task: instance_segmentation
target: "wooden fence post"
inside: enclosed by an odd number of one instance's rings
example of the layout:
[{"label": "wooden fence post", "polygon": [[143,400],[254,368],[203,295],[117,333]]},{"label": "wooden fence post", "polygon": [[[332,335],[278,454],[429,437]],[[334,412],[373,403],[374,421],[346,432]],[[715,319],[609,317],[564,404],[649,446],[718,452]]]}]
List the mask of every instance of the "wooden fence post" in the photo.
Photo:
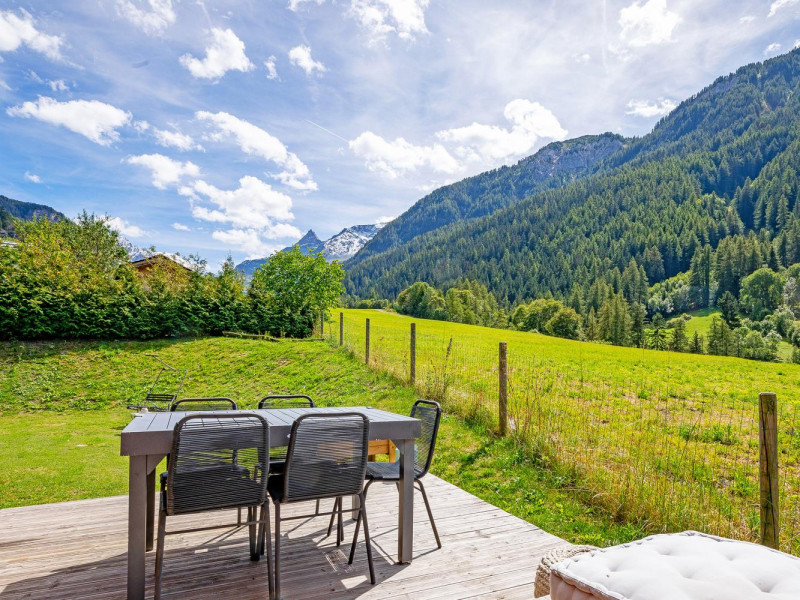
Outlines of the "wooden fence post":
[{"label": "wooden fence post", "polygon": [[369,365],[370,351],[370,320],[368,317],[366,320],[366,331],[365,354],[365,364]]},{"label": "wooden fence post", "polygon": [[505,342],[500,342],[499,347],[499,434],[504,437],[507,432],[507,343]]},{"label": "wooden fence post", "polygon": [[763,545],[777,549],[779,548],[779,502],[778,469],[777,414],[777,398],[775,393],[760,393],[759,399],[760,493],[760,538]]},{"label": "wooden fence post", "polygon": [[411,322],[410,329],[410,382],[412,386],[415,384],[416,374],[416,324]]},{"label": "wooden fence post", "polygon": [[344,330],[344,321],[343,312],[340,312],[339,327],[340,327],[339,336],[339,347],[343,346]]}]

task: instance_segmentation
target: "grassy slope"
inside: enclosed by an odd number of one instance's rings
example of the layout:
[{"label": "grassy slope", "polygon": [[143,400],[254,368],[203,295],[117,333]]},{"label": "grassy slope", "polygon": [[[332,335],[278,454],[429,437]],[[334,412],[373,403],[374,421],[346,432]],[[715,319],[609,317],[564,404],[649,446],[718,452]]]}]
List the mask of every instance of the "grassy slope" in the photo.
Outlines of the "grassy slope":
[{"label": "grassy slope", "polygon": [[[643,385],[668,390],[672,396],[689,397],[698,395],[708,401],[757,403],[758,393],[766,391],[776,392],[781,400],[800,400],[800,366],[792,364],[770,363],[727,357],[688,354],[620,347],[588,342],[580,342],[531,333],[487,328],[446,322],[417,319],[382,311],[348,309],[343,311],[345,316],[345,335],[360,351],[364,337],[364,319],[370,317],[373,354],[380,345],[394,347],[393,352],[404,352],[410,323],[416,321],[418,340],[426,335],[445,340],[452,337],[455,344],[472,354],[490,358],[497,357],[498,342],[505,341],[508,345],[509,363],[533,359],[557,370],[565,377],[586,380],[602,380],[613,386],[628,389]],[[333,324],[333,331],[338,334],[338,324]]]},{"label": "grassy slope", "polygon": [[[173,342],[0,344],[0,368],[5,374],[0,387],[0,508],[125,493],[127,485],[127,463],[119,454],[119,431],[131,420],[124,404],[142,397],[155,372],[154,363],[143,354],[156,351],[161,358],[178,367],[191,369],[184,395],[228,395],[245,407],[253,407],[261,396],[269,392],[308,392],[322,405],[370,405],[407,414],[416,393],[389,376],[368,370],[345,353],[333,351],[324,343],[274,343],[219,338]],[[510,440],[500,440],[480,425],[470,424],[453,415],[445,415],[433,472],[490,502],[576,543],[612,544],[638,537],[641,532],[636,526],[620,524],[579,502],[557,477],[535,466],[528,456]]]}]

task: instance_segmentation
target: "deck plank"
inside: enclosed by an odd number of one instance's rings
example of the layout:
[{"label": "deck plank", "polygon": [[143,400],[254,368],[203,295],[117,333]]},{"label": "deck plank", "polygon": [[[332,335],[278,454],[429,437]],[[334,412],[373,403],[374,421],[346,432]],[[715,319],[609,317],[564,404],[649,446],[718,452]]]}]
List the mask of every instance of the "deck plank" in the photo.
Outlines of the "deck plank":
[{"label": "deck plank", "polygon": [[[374,551],[377,585],[369,585],[363,536],[357,548],[355,562],[350,568],[333,567],[328,557],[336,550],[335,539],[325,539],[328,517],[284,522],[282,529],[282,585],[285,599],[335,600],[419,599],[532,598],[536,567],[542,554],[567,543],[431,475],[425,481],[444,548],[437,550],[422,501],[415,503],[415,537],[414,560],[410,565],[396,565],[393,559],[397,543],[397,495],[394,485],[372,485],[367,502]],[[0,510],[0,599],[107,600],[124,597],[126,578],[126,532],[127,496],[114,497]],[[162,589],[164,598],[224,599],[266,598],[266,563],[249,561],[246,529],[234,528],[174,535],[167,538]],[[235,518],[235,510],[200,516],[202,524],[231,523]],[[168,530],[198,524],[198,516],[168,518]],[[147,594],[152,597],[154,552],[147,554]],[[345,542],[340,549],[347,556],[353,533],[353,520],[345,521]],[[313,510],[313,503],[289,508],[298,515]],[[330,502],[323,502],[323,510],[330,510]]]}]

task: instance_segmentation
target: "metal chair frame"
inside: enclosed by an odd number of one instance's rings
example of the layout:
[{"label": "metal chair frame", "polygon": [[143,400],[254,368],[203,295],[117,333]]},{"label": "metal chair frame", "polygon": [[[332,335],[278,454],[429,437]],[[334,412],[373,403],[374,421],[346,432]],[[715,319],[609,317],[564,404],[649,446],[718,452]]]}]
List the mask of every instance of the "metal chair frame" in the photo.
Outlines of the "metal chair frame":
[{"label": "metal chair frame", "polygon": [[298,408],[307,407],[314,408],[315,404],[310,396],[302,394],[291,394],[289,395],[269,395],[262,398],[259,402],[258,409],[283,408]]},{"label": "metal chair frame", "polygon": [[[182,398],[174,401],[170,404],[169,409],[170,412],[174,412],[186,410],[192,410],[209,412],[212,411],[237,410],[237,403],[229,397],[194,397],[192,398]],[[191,404],[194,403],[199,404],[203,403],[210,405],[216,403],[221,404],[229,404],[230,408],[181,408],[180,404]]]},{"label": "metal chair frame", "polygon": [[[441,549],[442,546],[430,505],[424,486],[421,480],[428,472],[432,463],[442,413],[440,404],[434,401],[418,400],[413,405],[410,416],[414,417],[419,407],[427,407],[426,410],[434,409],[434,420],[430,438],[428,452],[422,467],[418,468],[417,461],[419,457],[415,455],[415,466],[414,481],[422,495],[438,548]],[[367,482],[364,491],[365,497],[370,486],[376,481],[392,482],[398,480],[382,476],[370,475],[369,466],[366,474]],[[329,536],[332,528],[333,518],[327,531]],[[338,509],[342,510],[340,498]]]},{"label": "metal chair frame", "polygon": [[[256,561],[266,552],[268,564],[268,585],[271,595],[274,588],[274,575],[272,567],[272,554],[270,540],[270,519],[267,486],[269,454],[269,427],[267,421],[262,416],[252,413],[242,413],[232,414],[221,413],[217,414],[188,415],[176,424],[171,455],[176,457],[168,467],[167,478],[161,480],[161,497],[158,526],[158,533],[155,563],[155,583],[154,600],[159,600],[161,593],[161,581],[163,569],[165,539],[167,535],[234,527],[245,525],[249,526],[250,548],[251,560]],[[216,420],[223,419],[247,419],[260,421],[263,436],[258,448],[259,462],[252,473],[253,481],[257,483],[258,471],[261,470],[261,503],[241,505],[237,508],[247,508],[249,519],[244,523],[218,525],[166,531],[166,517],[178,514],[195,514],[231,508],[232,506],[205,508],[201,506],[178,510],[174,510],[174,483],[176,465],[179,461],[180,453],[181,435],[188,422],[210,419]],[[237,449],[232,447],[231,451],[235,462]]]},{"label": "metal chair frame", "polygon": [[[281,505],[296,502],[315,499],[336,498],[339,505],[342,495],[354,495],[359,498],[358,515],[348,563],[353,564],[360,526],[363,520],[366,549],[371,583],[375,583],[374,568],[365,501],[366,497],[362,483],[360,491],[338,489],[333,494],[322,491],[318,494],[305,494],[293,500],[290,485],[290,478],[292,474],[292,458],[296,451],[299,436],[305,422],[309,420],[331,419],[340,420],[359,418],[363,420],[362,441],[362,451],[358,463],[359,468],[366,474],[367,456],[369,438],[368,434],[369,422],[363,414],[354,412],[343,412],[339,413],[322,413],[303,415],[295,421],[292,428],[283,477],[282,501],[272,495],[275,512],[274,589],[273,600],[280,600],[280,523],[284,521],[310,518],[316,516],[331,514],[331,519],[339,513],[341,528],[341,509],[337,511],[335,502],[333,511],[328,512],[281,517]],[[346,438],[340,441],[347,442]]]}]

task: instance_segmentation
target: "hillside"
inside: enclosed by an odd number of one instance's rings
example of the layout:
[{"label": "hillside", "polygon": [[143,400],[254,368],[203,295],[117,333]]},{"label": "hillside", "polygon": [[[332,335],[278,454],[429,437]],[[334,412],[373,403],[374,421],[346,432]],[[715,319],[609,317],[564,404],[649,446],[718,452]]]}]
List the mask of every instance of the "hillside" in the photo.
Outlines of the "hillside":
[{"label": "hillside", "polygon": [[33,220],[39,218],[45,218],[53,221],[62,219],[66,219],[65,215],[48,206],[39,204],[19,201],[0,195],[0,237],[14,237],[12,217],[23,220]]},{"label": "hillside", "polygon": [[407,211],[387,225],[348,262],[349,269],[372,256],[400,246],[427,232],[433,231],[454,223],[487,215],[539,191],[560,186],[590,174],[596,165],[624,147],[626,140],[620,136],[607,133],[600,135],[583,137],[563,142],[554,142],[513,166],[496,169],[435,190],[417,202]]},{"label": "hillside", "polygon": [[706,244],[716,247],[720,240],[750,231],[760,232],[784,247],[787,264],[800,261],[800,205],[797,201],[800,158],[800,49],[764,62],[748,65],[719,80],[684,102],[657,124],[650,134],[630,142],[595,166],[595,175],[532,194],[519,202],[472,221],[459,221],[379,253],[367,254],[368,245],[348,266],[347,291],[360,296],[392,297],[418,279],[445,287],[462,276],[485,283],[501,299],[511,303],[549,293],[563,298],[576,289],[585,296],[594,281],[614,279],[633,260],[646,271],[651,284],[687,270],[696,250]]}]

